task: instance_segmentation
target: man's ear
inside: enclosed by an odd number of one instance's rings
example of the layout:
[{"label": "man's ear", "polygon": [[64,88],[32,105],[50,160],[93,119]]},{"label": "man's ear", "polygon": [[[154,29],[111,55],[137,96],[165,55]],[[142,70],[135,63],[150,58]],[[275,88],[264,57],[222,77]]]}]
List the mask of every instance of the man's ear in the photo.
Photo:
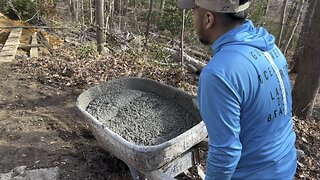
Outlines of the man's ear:
[{"label": "man's ear", "polygon": [[206,29],[209,29],[213,27],[214,22],[215,18],[212,12],[206,12],[206,17],[205,15],[206,19]]}]

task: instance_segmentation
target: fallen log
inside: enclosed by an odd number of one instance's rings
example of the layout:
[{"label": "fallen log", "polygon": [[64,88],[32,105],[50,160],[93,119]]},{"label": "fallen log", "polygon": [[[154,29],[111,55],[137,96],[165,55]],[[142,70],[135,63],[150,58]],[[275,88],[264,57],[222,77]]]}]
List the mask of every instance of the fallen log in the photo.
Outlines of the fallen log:
[{"label": "fallen log", "polygon": [[190,64],[187,64],[188,69],[193,72],[195,73],[199,73],[199,70],[197,68]]},{"label": "fallen log", "polygon": [[26,50],[30,50],[32,48],[39,47],[43,47],[43,45],[41,44],[28,44],[23,43],[19,44],[18,48],[21,49]]},{"label": "fallen log", "polygon": [[[30,57],[33,58],[37,58],[39,56],[39,52],[37,47],[34,47],[30,49]],[[31,44],[33,45],[37,45],[38,43],[37,36],[37,32],[36,32],[32,35],[32,39]]]},{"label": "fallen log", "polygon": [[50,53],[51,55],[53,52],[53,48],[51,44],[50,44],[48,40],[45,36],[43,31],[39,31],[37,34],[37,35],[39,39],[39,43],[44,45]]},{"label": "fallen log", "polygon": [[209,58],[208,55],[203,54],[203,53],[193,49],[189,48],[188,47],[185,51],[190,53],[195,56],[203,59],[208,59]]},{"label": "fallen log", "polygon": [[[184,51],[184,52],[188,52],[196,56],[196,57],[200,57],[200,58],[204,59],[208,58],[208,55],[206,55],[203,53],[199,51],[194,49],[194,46],[193,48],[187,47],[186,48]],[[162,35],[155,35],[155,33],[151,33],[149,34],[153,34],[154,37],[158,37],[166,40],[171,41],[173,40],[174,42],[174,44],[181,44],[181,41],[174,39],[173,39],[170,37],[169,37]]]},{"label": "fallen log", "polygon": [[[183,51],[184,60],[188,68],[195,73],[200,73],[206,64],[190,56],[184,52]],[[164,52],[165,51],[173,55],[171,56],[174,62],[180,62],[181,58],[181,53],[182,52],[178,51],[168,48],[164,48]]]}]

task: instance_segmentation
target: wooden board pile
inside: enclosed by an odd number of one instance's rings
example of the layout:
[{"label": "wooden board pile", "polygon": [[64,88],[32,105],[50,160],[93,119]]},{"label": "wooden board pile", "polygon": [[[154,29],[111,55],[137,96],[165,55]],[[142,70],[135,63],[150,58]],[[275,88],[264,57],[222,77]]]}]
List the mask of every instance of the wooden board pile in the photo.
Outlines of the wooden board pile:
[{"label": "wooden board pile", "polygon": [[25,60],[28,56],[31,58],[36,58],[40,55],[44,55],[51,54],[54,46],[61,45],[63,44],[63,41],[53,36],[51,36],[47,33],[40,27],[36,27],[23,21],[18,21],[9,19],[1,14],[0,16],[0,45],[1,43],[0,50],[0,62],[10,62],[16,57],[24,57]]}]

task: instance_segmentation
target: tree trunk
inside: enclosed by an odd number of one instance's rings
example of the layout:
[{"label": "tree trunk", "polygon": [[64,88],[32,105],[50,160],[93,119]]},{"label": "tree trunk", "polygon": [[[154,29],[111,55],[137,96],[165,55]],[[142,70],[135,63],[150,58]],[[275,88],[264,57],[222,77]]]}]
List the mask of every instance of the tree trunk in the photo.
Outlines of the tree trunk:
[{"label": "tree trunk", "polygon": [[[190,56],[186,53],[185,52],[183,53],[185,64],[186,65],[189,67],[191,66],[195,68],[196,69],[192,69],[193,72],[199,74],[200,74],[202,70],[205,66],[206,64]],[[172,60],[175,62],[179,62],[181,61],[181,57],[182,53],[173,49],[167,48],[162,49],[166,52],[171,54],[172,56]]]},{"label": "tree trunk", "polygon": [[302,0],[300,8],[298,14],[297,18],[295,22],[295,24],[292,31],[288,41],[284,50],[284,52],[285,56],[287,52],[292,40],[294,35],[295,35],[296,31],[297,28],[300,22],[301,17],[303,12],[303,10],[305,6],[305,0]]},{"label": "tree trunk", "polygon": [[[298,9],[301,5],[301,0],[297,0],[295,1],[294,1],[290,8],[286,11],[288,11],[285,25],[286,27],[283,31],[283,35],[281,44],[280,46],[282,47],[286,45],[287,41],[290,37],[290,32],[292,32],[293,28],[291,24],[296,22],[296,18],[299,14]],[[282,51],[284,51],[284,48],[281,48]]]},{"label": "tree trunk", "polygon": [[108,0],[108,2],[106,6],[106,7],[108,10],[106,14],[107,14],[105,20],[106,24],[105,22],[106,31],[107,30],[109,31],[113,23],[111,22],[113,22],[114,10],[115,4],[115,0]]},{"label": "tree trunk", "polygon": [[109,8],[111,3],[110,0],[107,0],[105,3],[105,7],[104,7],[106,12],[104,14],[105,18],[104,16],[105,24],[104,22],[105,28],[108,32],[109,30],[109,24],[110,12],[110,8]]},{"label": "tree trunk", "polygon": [[118,18],[119,16],[119,23],[118,21],[119,25],[118,23],[118,29],[121,30],[121,24],[122,18],[121,20],[122,16],[122,11],[123,13],[122,4],[122,0],[117,0],[115,1],[119,1],[119,7],[118,12],[119,10],[118,14],[119,12]]},{"label": "tree trunk", "polygon": [[143,45],[147,46],[148,41],[148,37],[150,28],[151,15],[153,6],[153,0],[150,0],[149,10],[147,18],[147,27],[145,35],[145,44]]},{"label": "tree trunk", "polygon": [[76,0],[74,1],[75,5],[75,20],[78,21],[79,19],[79,0]]},{"label": "tree trunk", "polygon": [[96,14],[97,32],[97,51],[101,54],[104,50],[104,30],[103,32],[104,26],[104,0],[96,0],[95,5],[96,10]]},{"label": "tree trunk", "polygon": [[123,9],[122,7],[123,11],[122,9],[122,15],[125,16],[126,16],[127,12],[128,12],[129,0],[124,0],[122,4],[123,4]]},{"label": "tree trunk", "polygon": [[165,4],[165,0],[161,0],[160,7],[160,21],[161,21],[163,17]]},{"label": "tree trunk", "polygon": [[301,2],[299,1],[301,0],[296,0],[291,7],[288,13],[287,22],[286,26],[287,24],[293,20],[293,18],[297,16],[297,13],[296,13],[299,6]]},{"label": "tree trunk", "polygon": [[89,5],[90,19],[90,24],[94,23],[93,22],[93,15],[92,4],[92,0],[89,0]]},{"label": "tree trunk", "polygon": [[266,7],[264,14],[266,17],[268,12],[269,12],[270,4],[270,0],[267,0],[266,4],[267,2]]},{"label": "tree trunk", "polygon": [[[111,3],[110,8],[110,18],[113,18],[114,17],[115,5],[115,0],[111,0],[112,5]],[[116,0],[116,2],[117,2],[117,1]]]},{"label": "tree trunk", "polygon": [[311,22],[309,31],[305,39],[304,44],[305,48],[303,49],[304,53],[303,58],[304,62],[301,66],[301,70],[298,74],[295,85],[292,92],[293,100],[293,113],[300,118],[305,118],[312,117],[312,113],[316,96],[318,92],[320,83],[320,75],[319,71],[320,67],[320,59],[318,53],[318,47],[320,43],[320,1],[316,0],[314,8],[314,12]]},{"label": "tree trunk", "polygon": [[293,57],[294,63],[290,73],[299,73],[300,71],[300,66],[303,60],[303,56],[304,50],[303,52],[304,46],[304,42],[309,31],[312,15],[313,17],[315,1],[313,0],[308,0],[307,5],[306,4],[307,8],[306,13],[302,21],[303,21],[302,29],[300,35],[299,39],[297,43],[296,51]]},{"label": "tree trunk", "polygon": [[81,9],[82,21],[82,25],[85,25],[85,21],[84,8],[84,0],[81,0]]},{"label": "tree trunk", "polygon": [[75,0],[70,0],[70,9],[73,22],[74,21],[76,20],[76,11]]},{"label": "tree trunk", "polygon": [[120,0],[115,0],[114,3],[114,10],[116,11],[120,10],[118,9],[121,8],[119,4],[120,4],[119,1]]},{"label": "tree trunk", "polygon": [[184,58],[183,54],[184,50],[184,36],[185,20],[185,10],[182,10],[182,21],[181,36],[181,66],[183,69],[184,62]]},{"label": "tree trunk", "polygon": [[283,33],[286,17],[286,13],[288,0],[284,0],[283,7],[283,11],[281,17],[281,25],[280,30],[281,28],[278,38],[278,46],[280,49],[282,38]]}]

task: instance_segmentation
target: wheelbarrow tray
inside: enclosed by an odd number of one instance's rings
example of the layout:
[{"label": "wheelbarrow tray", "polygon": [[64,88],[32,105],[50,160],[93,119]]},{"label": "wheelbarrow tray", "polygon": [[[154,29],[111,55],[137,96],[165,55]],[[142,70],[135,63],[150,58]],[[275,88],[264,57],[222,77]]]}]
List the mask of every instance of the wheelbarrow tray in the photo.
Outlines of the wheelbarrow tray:
[{"label": "wheelbarrow tray", "polygon": [[[141,172],[147,172],[158,169],[178,158],[185,152],[205,139],[207,135],[207,131],[203,122],[200,117],[195,98],[192,96],[176,88],[171,87],[149,79],[137,78],[124,78],[106,82],[91,88],[84,92],[78,97],[77,106],[82,113],[86,115],[90,129],[97,140],[105,150],[116,156],[130,166],[135,168]],[[196,121],[200,122],[195,126],[176,137],[170,140],[160,144],[152,146],[147,146],[137,145],[126,140],[116,133],[111,130],[86,110],[87,106],[94,100],[109,91],[107,90],[120,83],[123,88],[152,93],[176,103],[194,115]]]}]

